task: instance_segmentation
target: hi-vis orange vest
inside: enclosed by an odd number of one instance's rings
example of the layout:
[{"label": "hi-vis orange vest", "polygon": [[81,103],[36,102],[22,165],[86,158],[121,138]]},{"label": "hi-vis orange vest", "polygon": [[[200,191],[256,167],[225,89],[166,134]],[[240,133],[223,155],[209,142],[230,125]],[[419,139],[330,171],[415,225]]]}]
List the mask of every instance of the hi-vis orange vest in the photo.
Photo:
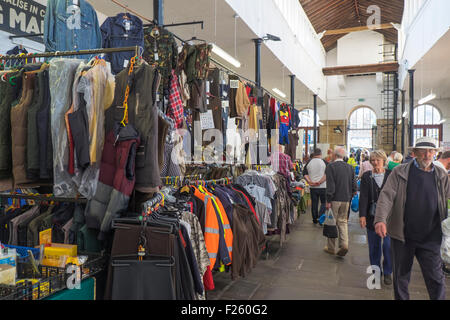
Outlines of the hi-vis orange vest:
[{"label": "hi-vis orange vest", "polygon": [[[223,227],[225,236],[225,240],[230,258],[231,261],[232,249],[232,245],[233,237],[231,231],[231,227],[229,223],[228,219],[225,214],[220,214],[220,205],[219,208],[219,214],[222,221],[217,218],[215,206],[211,196],[201,192],[196,188],[194,186],[194,195],[205,203],[205,231],[204,235],[206,247],[210,261],[211,270],[215,265],[219,248],[220,235],[219,230],[219,222]],[[216,201],[217,205],[219,205],[219,201]],[[221,212],[225,212],[224,210]]]},{"label": "hi-vis orange vest", "polygon": [[220,217],[219,224],[222,224],[224,231],[224,235],[228,253],[230,260],[232,260],[232,253],[233,235],[230,223],[229,222],[228,217],[222,203],[221,202],[218,198],[203,188],[201,191],[205,191],[203,192],[210,196],[211,196],[212,201],[216,208],[219,216]]}]

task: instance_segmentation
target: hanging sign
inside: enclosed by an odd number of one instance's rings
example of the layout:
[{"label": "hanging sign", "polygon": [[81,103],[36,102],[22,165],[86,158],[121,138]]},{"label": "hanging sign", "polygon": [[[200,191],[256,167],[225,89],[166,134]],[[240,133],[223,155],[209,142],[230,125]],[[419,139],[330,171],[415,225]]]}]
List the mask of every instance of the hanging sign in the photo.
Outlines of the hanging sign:
[{"label": "hanging sign", "polygon": [[200,117],[201,125],[202,130],[213,129],[215,128],[214,123],[212,112],[212,110],[208,110],[208,111],[204,113],[200,113]]},{"label": "hanging sign", "polygon": [[[35,1],[29,0],[0,0],[0,30],[2,30],[17,35],[40,34],[44,32],[44,20],[46,9],[47,7]],[[29,39],[41,42],[43,41],[39,37]]]}]

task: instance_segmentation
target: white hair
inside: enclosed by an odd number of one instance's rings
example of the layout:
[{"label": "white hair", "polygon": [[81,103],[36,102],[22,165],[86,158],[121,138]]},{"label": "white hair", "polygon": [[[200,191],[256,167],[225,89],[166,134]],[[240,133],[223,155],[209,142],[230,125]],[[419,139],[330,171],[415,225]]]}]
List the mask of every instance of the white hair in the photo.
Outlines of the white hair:
[{"label": "white hair", "polygon": [[394,156],[393,159],[393,161],[398,162],[402,162],[403,158],[402,154],[397,152]]},{"label": "white hair", "polygon": [[344,147],[340,146],[336,146],[334,150],[334,153],[337,158],[344,159],[342,158],[346,157],[347,153]]}]

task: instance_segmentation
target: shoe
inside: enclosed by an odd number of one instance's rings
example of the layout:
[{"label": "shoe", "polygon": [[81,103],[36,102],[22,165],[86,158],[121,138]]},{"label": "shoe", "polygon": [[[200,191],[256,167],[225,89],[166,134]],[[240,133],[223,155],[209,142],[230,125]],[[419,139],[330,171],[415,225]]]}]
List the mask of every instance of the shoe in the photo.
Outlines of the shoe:
[{"label": "shoe", "polygon": [[336,255],[334,254],[336,253],[331,250],[327,248],[329,247],[325,247],[324,250],[326,253],[333,255]]},{"label": "shoe", "polygon": [[323,223],[320,223],[319,221],[319,226],[322,227],[323,227]]},{"label": "shoe", "polygon": [[387,285],[392,285],[392,278],[391,274],[387,275],[384,275],[384,284]]},{"label": "shoe", "polygon": [[348,250],[349,249],[345,247],[341,247],[337,253],[337,255],[343,257],[347,254]]},{"label": "shoe", "polygon": [[314,223],[312,224],[317,225],[318,221],[316,220],[312,222]]}]

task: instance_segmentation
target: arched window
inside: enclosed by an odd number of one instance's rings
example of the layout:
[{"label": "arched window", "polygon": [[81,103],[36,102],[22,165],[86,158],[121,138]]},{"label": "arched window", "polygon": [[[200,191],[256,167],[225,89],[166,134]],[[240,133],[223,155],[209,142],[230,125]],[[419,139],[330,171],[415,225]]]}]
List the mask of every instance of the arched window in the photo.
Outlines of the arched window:
[{"label": "arched window", "polygon": [[[303,150],[305,151],[305,155],[309,155],[313,153],[314,145],[314,111],[311,109],[304,109],[299,112],[300,121],[299,125],[299,129],[303,129],[304,133],[303,137],[299,137],[300,141],[298,142],[303,143]],[[318,137],[320,136],[319,131],[319,117],[317,114],[317,119]],[[316,140],[319,142],[319,139]]]},{"label": "arched window", "polygon": [[376,127],[377,123],[376,115],[373,110],[367,107],[362,107],[355,110],[351,113],[349,121],[348,140],[348,146],[350,151],[353,148],[357,149],[360,148],[366,148],[373,149],[373,128]]},{"label": "arched window", "polygon": [[420,138],[424,136],[435,138],[438,142],[442,141],[442,120],[441,115],[438,109],[431,105],[418,105],[414,110],[414,144],[416,139]]}]

